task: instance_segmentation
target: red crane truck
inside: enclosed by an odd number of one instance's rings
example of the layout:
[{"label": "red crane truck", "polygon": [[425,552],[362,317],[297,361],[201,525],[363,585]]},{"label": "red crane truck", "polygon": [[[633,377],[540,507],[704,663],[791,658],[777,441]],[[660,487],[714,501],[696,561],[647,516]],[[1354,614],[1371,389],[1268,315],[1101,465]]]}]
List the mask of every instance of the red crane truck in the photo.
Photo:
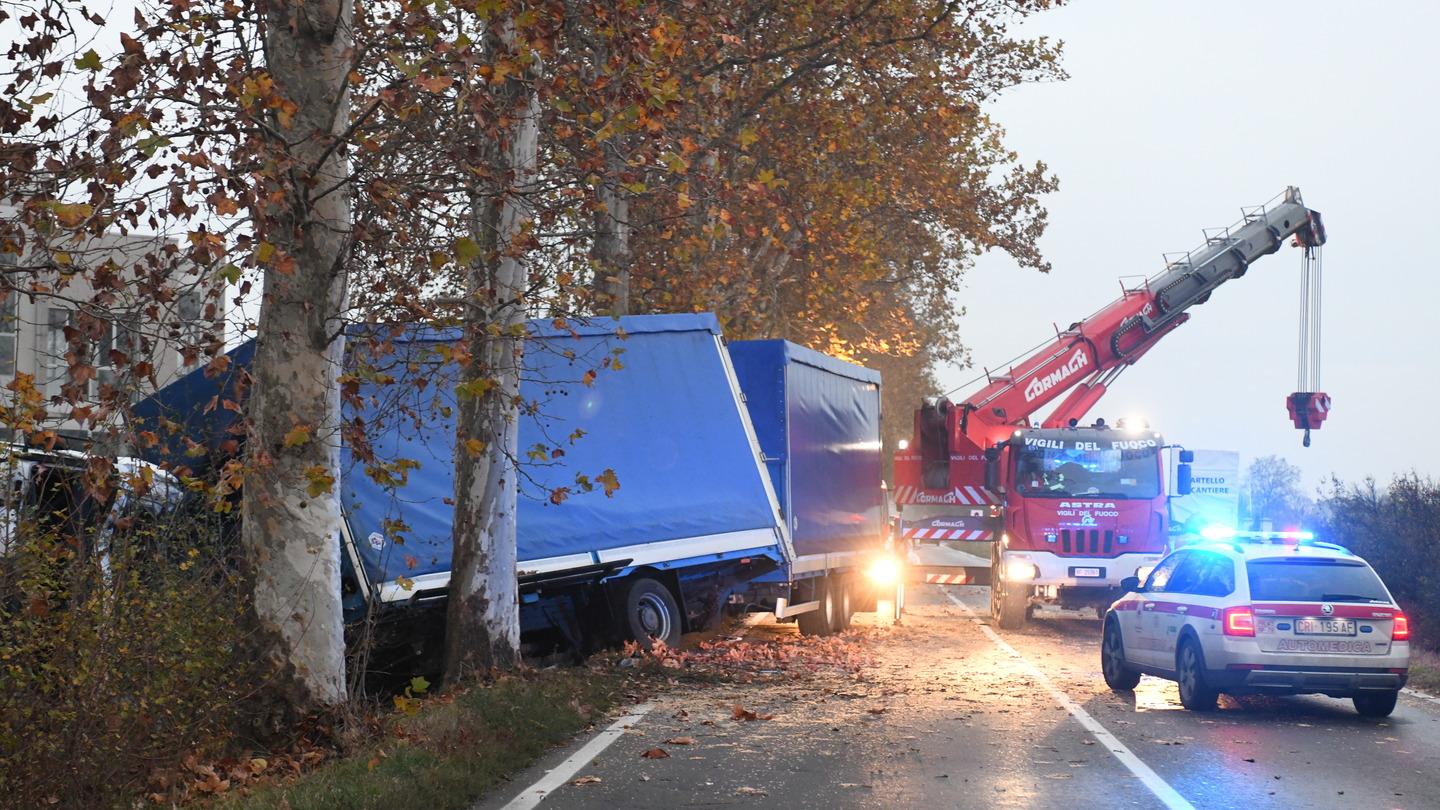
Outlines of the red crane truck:
[{"label": "red crane truck", "polygon": [[[1122,296],[1088,318],[1075,323],[1001,374],[986,373],[984,386],[963,401],[931,400],[916,411],[913,437],[895,456],[895,498],[901,536],[913,542],[957,540],[991,541],[991,566],[966,569],[973,582],[988,575],[992,589],[992,616],[1002,628],[1018,629],[1041,602],[1069,608],[1103,607],[1118,597],[1120,580],[1159,560],[1166,550],[1168,530],[1160,435],[1141,424],[1079,424],[1121,372],[1189,318],[1188,309],[1205,302],[1219,285],[1244,275],[1253,261],[1278,250],[1288,237],[1305,250],[1307,265],[1326,237],[1319,214],[1306,207],[1293,186],[1267,204],[1242,210],[1242,220],[1229,228],[1206,231],[1203,246],[1167,260],[1165,270],[1135,286],[1122,285]],[[1293,393],[1286,401],[1297,428],[1317,429],[1330,409],[1324,392]],[[1060,403],[1037,425],[1031,419],[1056,400]]]}]

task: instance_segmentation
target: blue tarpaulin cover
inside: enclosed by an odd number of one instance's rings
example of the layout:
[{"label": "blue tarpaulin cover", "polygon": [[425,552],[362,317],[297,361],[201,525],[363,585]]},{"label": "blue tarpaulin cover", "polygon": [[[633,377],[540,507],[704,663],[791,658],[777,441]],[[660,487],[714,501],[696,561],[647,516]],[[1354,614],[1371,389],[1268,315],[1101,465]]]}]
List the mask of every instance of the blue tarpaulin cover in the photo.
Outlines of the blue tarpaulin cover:
[{"label": "blue tarpaulin cover", "polygon": [[[560,449],[563,455],[542,460],[528,457],[521,473],[517,523],[519,560],[525,562],[652,542],[685,539],[751,529],[772,529],[776,522],[725,366],[713,315],[637,316],[558,328],[548,322],[531,323],[520,396],[531,412],[520,420],[519,452]],[[389,421],[374,449],[381,458],[414,458],[422,467],[409,472],[407,485],[389,490],[365,475],[346,452],[343,493],[351,529],[372,582],[449,570],[453,485],[454,419],[440,408],[454,405],[453,381],[443,364],[432,363],[423,371],[434,383],[409,395],[407,404],[424,418],[391,420],[378,407],[363,415]],[[620,487],[608,497],[598,483],[593,492],[579,492],[577,473],[595,480],[605,469],[613,469]],[[362,390],[362,397],[393,397],[404,385]],[[459,336],[430,333],[416,341],[455,341]],[[550,493],[564,486],[572,493],[558,504],[550,502]],[[408,530],[386,531],[387,520],[402,519]],[[607,356],[620,361],[603,368]]]},{"label": "blue tarpaulin cover", "polygon": [[[520,475],[517,521],[519,559],[524,562],[644,544],[764,528],[775,538],[777,521],[726,368],[717,320],[710,313],[598,319],[590,323],[537,321],[528,324],[521,392],[525,412],[519,424]],[[347,406],[346,419],[364,419],[375,460],[407,459],[420,465],[404,472],[404,485],[392,485],[402,471],[391,467],[389,486],[375,479],[348,445],[342,449],[341,493],[349,526],[368,581],[380,583],[450,570],[455,430],[455,365],[444,362],[436,349],[461,343],[457,330],[410,329],[394,340],[394,353],[371,357],[363,341],[352,341],[351,371],[363,378],[385,373],[394,383],[363,382],[359,390],[362,407]],[[162,411],[184,423],[190,440],[204,443],[222,435],[234,414],[197,415],[222,382],[194,373],[162,391],[137,410],[152,419]],[[605,469],[613,469],[620,487],[608,498],[599,482],[591,492],[580,492],[577,473],[595,481]],[[556,505],[549,496],[563,486],[570,494]],[[248,364],[254,348],[246,345],[242,364]],[[153,453],[160,462],[176,458]]]},{"label": "blue tarpaulin cover", "polygon": [[732,341],[729,351],[767,466],[790,527],[796,554],[802,556],[873,548],[883,540],[884,503],[880,435],[880,374],[783,340]]}]

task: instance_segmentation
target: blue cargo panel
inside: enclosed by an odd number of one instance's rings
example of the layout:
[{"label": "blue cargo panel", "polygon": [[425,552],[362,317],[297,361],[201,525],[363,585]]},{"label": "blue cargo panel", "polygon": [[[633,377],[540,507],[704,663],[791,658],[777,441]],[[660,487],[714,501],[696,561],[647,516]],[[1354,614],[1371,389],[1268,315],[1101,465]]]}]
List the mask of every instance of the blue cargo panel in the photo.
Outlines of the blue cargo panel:
[{"label": "blue cargo panel", "polygon": [[[524,460],[519,482],[518,549],[521,564],[568,559],[577,566],[588,562],[577,557],[644,544],[663,544],[675,559],[735,550],[753,533],[751,548],[768,547],[778,554],[777,518],[751,446],[717,338],[719,324],[709,315],[633,317],[559,329],[545,321],[531,324],[521,394],[529,413],[519,421],[519,447]],[[404,383],[425,382],[424,388],[405,384],[361,389],[367,404],[363,417],[386,423],[374,448],[380,458],[408,458],[420,463],[402,486],[383,486],[372,479],[347,447],[344,459],[344,500],[351,530],[372,583],[446,572],[450,565],[455,430],[453,369],[434,358],[435,345],[455,342],[459,335],[430,332],[405,343],[399,350],[411,358]],[[593,492],[581,493],[577,474],[594,481],[606,469],[614,469],[620,488],[607,498],[598,482]],[[556,504],[550,494],[564,486],[571,494]],[[606,357],[619,358],[618,368],[600,368]]]},{"label": "blue cargo panel", "polygon": [[773,482],[790,528],[796,555],[805,556],[875,548],[883,539],[884,504],[880,436],[880,374],[785,341],[736,341],[728,347]]}]

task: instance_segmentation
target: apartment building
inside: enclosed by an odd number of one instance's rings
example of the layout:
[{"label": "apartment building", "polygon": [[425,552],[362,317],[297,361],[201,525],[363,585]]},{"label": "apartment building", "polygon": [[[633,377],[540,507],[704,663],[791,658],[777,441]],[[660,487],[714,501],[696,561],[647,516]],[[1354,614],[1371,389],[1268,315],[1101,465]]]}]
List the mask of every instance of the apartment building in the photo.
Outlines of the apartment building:
[{"label": "apartment building", "polygon": [[[133,400],[152,392],[154,384],[114,365],[114,351],[152,364],[156,381],[162,386],[197,367],[204,357],[196,349],[206,334],[219,334],[223,326],[224,282],[182,268],[171,271],[174,298],[160,303],[134,292],[135,265],[164,242],[153,236],[108,234],[82,243],[64,257],[71,267],[99,268],[109,263],[119,284],[109,284],[106,296],[97,296],[85,273],[61,274],[46,256],[0,251],[0,289],[7,292],[0,306],[0,388],[6,399],[11,393],[3,388],[18,374],[29,374],[47,398],[55,398],[49,407],[52,420],[47,426],[74,443],[85,444],[91,431],[69,418],[74,405],[60,401],[61,386],[67,382],[72,348],[66,329],[75,329],[79,310],[104,321],[104,328],[82,341],[83,360],[96,368],[95,378],[86,383],[90,397],[97,397],[102,385],[116,386]],[[37,280],[43,291],[32,291]]]}]

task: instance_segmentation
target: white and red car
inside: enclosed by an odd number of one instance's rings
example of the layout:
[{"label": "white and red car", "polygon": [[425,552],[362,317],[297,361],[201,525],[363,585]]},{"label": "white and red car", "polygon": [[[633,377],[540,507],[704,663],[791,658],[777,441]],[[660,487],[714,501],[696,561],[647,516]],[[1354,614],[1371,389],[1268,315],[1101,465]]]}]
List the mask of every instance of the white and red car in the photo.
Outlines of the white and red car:
[{"label": "white and red car", "polygon": [[1197,712],[1215,709],[1218,693],[1320,694],[1352,698],[1359,714],[1378,718],[1391,714],[1408,674],[1410,623],[1370,565],[1339,545],[1311,541],[1306,533],[1243,533],[1183,547],[1159,561],[1142,586],[1136,577],[1125,580],[1126,593],[1105,613],[1101,666],[1107,685],[1116,690],[1133,690],[1142,674],[1178,681],[1182,705]]}]

